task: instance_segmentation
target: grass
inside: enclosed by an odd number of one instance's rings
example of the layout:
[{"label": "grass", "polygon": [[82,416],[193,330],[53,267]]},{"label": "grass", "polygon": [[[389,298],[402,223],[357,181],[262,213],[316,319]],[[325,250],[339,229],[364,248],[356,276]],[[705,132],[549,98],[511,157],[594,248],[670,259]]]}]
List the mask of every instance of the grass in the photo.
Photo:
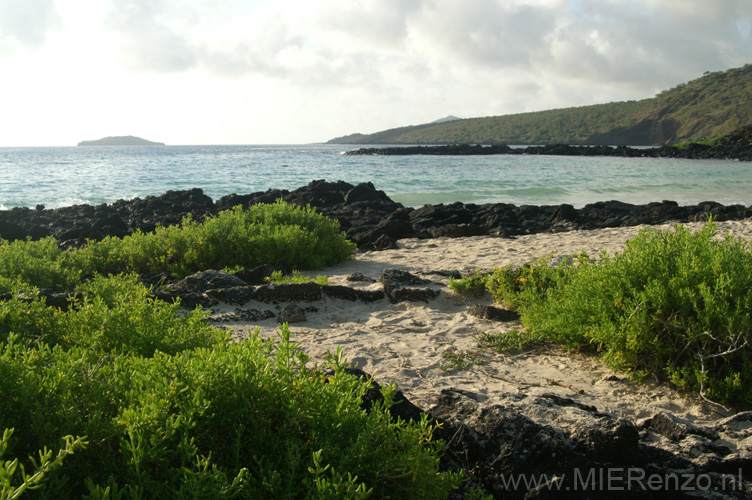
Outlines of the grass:
[{"label": "grass", "polygon": [[511,330],[494,334],[485,332],[479,335],[477,339],[481,347],[485,348],[489,348],[498,353],[517,352],[533,348],[545,343],[545,339],[539,336],[530,334],[529,332],[522,330]]},{"label": "grass", "polygon": [[454,349],[448,349],[442,353],[441,358],[448,362],[448,363],[440,365],[440,369],[444,371],[452,370],[461,371],[473,366],[482,364],[482,360],[480,359],[481,351],[462,352]]}]

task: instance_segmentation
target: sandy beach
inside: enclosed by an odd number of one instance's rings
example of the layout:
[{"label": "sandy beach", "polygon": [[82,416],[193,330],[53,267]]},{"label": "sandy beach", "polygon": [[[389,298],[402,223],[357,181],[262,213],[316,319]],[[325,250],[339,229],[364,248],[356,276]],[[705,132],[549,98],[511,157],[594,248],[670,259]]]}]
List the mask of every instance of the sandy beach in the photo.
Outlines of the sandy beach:
[{"label": "sandy beach", "polygon": [[[650,381],[638,383],[630,380],[625,374],[613,372],[596,358],[549,348],[540,348],[524,353],[499,354],[480,346],[477,337],[484,332],[495,333],[523,327],[519,322],[498,322],[481,319],[468,313],[468,307],[474,303],[491,304],[490,296],[470,299],[456,295],[448,287],[449,278],[435,271],[469,271],[507,265],[518,266],[539,258],[565,256],[584,250],[594,257],[602,251],[615,252],[623,250],[625,241],[637,234],[641,227],[539,234],[508,239],[483,236],[451,239],[399,240],[399,249],[359,253],[355,259],[308,275],[327,275],[331,284],[342,284],[368,290],[380,290],[383,286],[376,281],[385,267],[402,269],[434,282],[429,286],[441,292],[437,298],[428,302],[403,302],[394,304],[385,299],[370,303],[345,301],[324,296],[323,301],[298,304],[307,309],[306,321],[290,325],[291,338],[316,360],[323,360],[328,350],[333,352],[340,346],[345,359],[372,375],[380,384],[395,383],[414,404],[429,409],[442,389],[453,388],[471,392],[483,404],[495,404],[503,394],[557,394],[594,407],[615,417],[625,417],[634,421],[666,411],[698,424],[709,424],[726,414],[708,405],[695,396],[679,394],[667,385]],[[275,337],[278,330],[277,319],[270,319],[255,323],[231,322],[222,325],[233,329],[238,340],[245,337],[258,326],[263,337]],[[719,235],[728,233],[752,241],[752,219],[719,223]],[[283,306],[249,302],[242,309],[274,310]],[[455,369],[448,358],[453,356],[471,362],[465,369]],[[374,281],[349,282],[346,277],[354,273],[360,273]],[[215,313],[234,311],[236,306],[221,305],[214,309]],[[664,230],[668,225],[652,227]],[[687,224],[695,229],[700,224]]]}]

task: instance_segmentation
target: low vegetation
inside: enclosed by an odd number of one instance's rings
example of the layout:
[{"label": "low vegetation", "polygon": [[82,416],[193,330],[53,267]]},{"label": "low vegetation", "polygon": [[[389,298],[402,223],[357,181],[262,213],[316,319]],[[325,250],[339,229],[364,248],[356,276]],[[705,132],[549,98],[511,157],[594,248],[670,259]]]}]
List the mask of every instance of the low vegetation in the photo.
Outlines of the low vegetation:
[{"label": "low vegetation", "polygon": [[752,101],[750,94],[752,83],[752,64],[723,72],[707,73],[702,77],[662,92],[654,97],[638,101],[616,102],[587,106],[435,123],[397,128],[371,134],[356,134],[331,140],[330,143],[347,144],[550,144],[556,143],[602,145],[660,145],[699,140],[703,138],[725,135],[740,127],[752,124]]},{"label": "low vegetation", "polygon": [[324,275],[319,275],[314,278],[309,276],[304,275],[299,271],[295,270],[290,274],[286,275],[281,271],[276,271],[267,279],[269,283],[274,284],[301,283],[307,283],[312,282],[321,285],[328,285],[328,277]]},{"label": "low vegetation", "polygon": [[[208,326],[203,310],[181,311],[180,306],[155,300],[132,273],[161,270],[178,277],[195,270],[268,263],[289,267],[318,267],[351,257],[354,247],[344,239],[336,224],[312,212],[278,203],[245,211],[236,209],[199,224],[187,220],[180,226],[89,245],[79,250],[61,251],[55,241],[0,243],[0,278],[7,295],[0,305],[0,499],[32,498],[87,499],[198,498],[224,499],[444,498],[463,482],[462,474],[438,471],[443,444],[433,439],[435,424],[425,418],[417,422],[396,421],[390,414],[395,387],[383,388],[384,399],[365,411],[361,399],[372,383],[346,373],[341,353],[330,354],[324,366],[317,366],[290,340],[288,326],[281,326],[278,340],[265,340],[254,332],[246,342],[231,342],[228,331]],[[42,286],[76,292],[67,311],[48,307],[34,288]]]},{"label": "low vegetation", "polygon": [[311,208],[300,208],[280,201],[273,204],[260,204],[243,211],[240,207],[223,212],[200,223],[187,218],[178,226],[159,227],[154,233],[137,232],[123,238],[108,237],[101,241],[91,241],[81,249],[63,251],[53,238],[35,241],[0,242],[0,293],[10,292],[14,286],[45,288],[68,291],[96,274],[111,275],[122,273],[143,273],[166,272],[176,279],[206,269],[251,268],[264,264],[301,269],[318,269],[353,257],[356,245],[346,239],[337,221],[324,217]]},{"label": "low vegetation", "polygon": [[496,269],[486,277],[486,286],[496,300],[519,311],[525,330],[500,337],[489,336],[480,340],[500,348],[519,349],[545,340],[565,347],[598,353],[614,368],[627,371],[637,378],[652,377],[670,382],[680,388],[697,392],[710,401],[744,407],[752,406],[752,256],[749,243],[731,236],[718,237],[716,223],[709,222],[694,233],[682,225],[663,231],[646,229],[628,242],[625,250],[612,256],[604,254],[595,260],[583,253],[552,267],[547,258],[520,269]]}]

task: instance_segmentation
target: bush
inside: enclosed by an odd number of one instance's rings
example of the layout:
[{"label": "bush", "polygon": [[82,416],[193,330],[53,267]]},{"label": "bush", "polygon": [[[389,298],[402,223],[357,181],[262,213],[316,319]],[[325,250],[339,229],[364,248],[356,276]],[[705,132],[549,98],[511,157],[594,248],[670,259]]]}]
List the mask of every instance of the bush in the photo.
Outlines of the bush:
[{"label": "bush", "polygon": [[112,275],[123,273],[139,273],[167,272],[177,279],[206,269],[251,268],[264,264],[300,269],[315,269],[335,264],[353,257],[357,245],[345,239],[337,221],[326,218],[309,207],[301,208],[279,201],[273,204],[254,205],[245,211],[238,207],[208,218],[200,224],[186,217],[180,226],[157,227],[154,233],[137,232],[123,238],[108,237],[101,241],[90,241],[81,249],[62,251],[53,238],[35,241],[0,242],[0,293],[14,292],[21,288],[49,288],[66,291],[97,274]]},{"label": "bush", "polygon": [[267,281],[272,284],[306,283],[312,282],[321,285],[328,285],[328,277],[324,275],[320,275],[313,278],[305,275],[294,269],[291,275],[286,275],[281,271],[274,271],[271,276],[267,278]]},{"label": "bush", "polygon": [[30,301],[16,298],[0,303],[0,342],[5,341],[12,332],[31,345],[42,343],[52,346],[59,345],[64,348],[85,347],[97,356],[115,353],[123,353],[151,357],[157,351],[172,354],[198,347],[209,347],[215,343],[228,341],[228,337],[223,331],[211,327],[205,323],[206,314],[199,309],[177,315],[180,308],[179,304],[169,304],[150,297],[148,290],[132,275],[106,278],[97,277],[79,288],[79,297],[74,300],[70,312],[47,307],[37,294]]},{"label": "bush", "polygon": [[62,260],[63,253],[55,239],[50,237],[37,241],[18,241],[10,242],[0,239],[0,294],[15,291],[19,288],[47,288],[72,290],[81,279],[81,273],[79,269],[65,265]]},{"label": "bush", "polygon": [[[355,246],[345,240],[336,222],[324,218],[309,208],[299,209],[280,202],[243,211],[238,208],[198,224],[187,218],[180,227],[160,228],[154,233],[90,243],[81,250],[61,251],[54,240],[0,244],[0,285],[15,293],[0,303],[0,430],[5,429],[0,440],[0,498],[14,498],[24,492],[35,498],[129,499],[134,498],[444,498],[464,480],[459,473],[438,472],[442,444],[433,440],[435,425],[426,418],[414,423],[391,418],[395,387],[384,388],[384,400],[364,411],[361,399],[372,383],[346,373],[339,352],[328,359],[329,372],[323,371],[289,340],[289,330],[283,325],[278,342],[261,340],[256,331],[246,342],[232,343],[228,332],[207,326],[203,311],[183,312],[178,305],[155,301],[134,274],[109,276],[117,273],[165,271],[181,276],[199,269],[268,264],[305,268],[329,265],[353,256]],[[68,311],[49,308],[34,289],[37,285],[77,290]],[[26,289],[23,299],[16,295],[20,287]]]},{"label": "bush", "polygon": [[394,387],[385,388],[385,400],[366,412],[361,406],[361,398],[370,384],[344,372],[344,361],[337,355],[328,358],[332,372],[307,367],[309,359],[289,341],[289,331],[283,325],[279,342],[264,341],[254,334],[247,342],[217,344],[172,355],[157,352],[150,358],[118,353],[96,363],[87,349],[40,346],[30,351],[13,334],[0,349],[0,394],[7,403],[0,407],[0,427],[16,427],[10,454],[22,459],[42,446],[61,445],[58,436],[67,434],[85,436],[90,444],[67,459],[66,463],[49,473],[49,479],[40,491],[42,497],[79,498],[88,494],[97,499],[109,487],[111,498],[367,498],[443,498],[462,482],[459,474],[438,472],[438,458],[444,446],[432,440],[434,425],[425,418],[416,424],[393,420],[388,410],[393,403]]},{"label": "bush", "polygon": [[321,268],[352,258],[357,247],[346,239],[337,222],[317,213],[310,207],[300,208],[282,201],[272,204],[257,204],[244,211],[238,207],[208,218],[200,224],[187,217],[180,226],[159,227],[154,233],[145,234],[137,232],[122,239],[107,238],[99,242],[91,242],[79,251],[69,254],[72,266],[81,269],[84,274],[99,274],[167,272],[178,279],[201,270],[244,267],[251,268],[264,264],[301,269]]},{"label": "bush", "polygon": [[[628,242],[625,251],[610,257],[604,254],[598,263],[584,258],[576,265],[530,271],[530,276],[538,276],[515,289],[507,279],[495,281],[494,295],[500,297],[511,296],[520,310],[522,321],[533,336],[543,336],[566,346],[602,352],[612,367],[627,370],[637,377],[652,375],[688,389],[692,389],[713,400],[747,406],[752,405],[752,357],[752,255],[748,243],[734,237],[716,238],[717,225],[709,221],[703,228],[693,233],[681,225],[667,231],[647,229]],[[544,285],[529,285],[534,281]]]},{"label": "bush", "polygon": [[458,279],[451,277],[449,279],[449,288],[456,293],[463,295],[467,294],[472,295],[478,295],[486,291],[489,275],[488,273],[484,273],[480,270],[475,270],[475,271]]}]

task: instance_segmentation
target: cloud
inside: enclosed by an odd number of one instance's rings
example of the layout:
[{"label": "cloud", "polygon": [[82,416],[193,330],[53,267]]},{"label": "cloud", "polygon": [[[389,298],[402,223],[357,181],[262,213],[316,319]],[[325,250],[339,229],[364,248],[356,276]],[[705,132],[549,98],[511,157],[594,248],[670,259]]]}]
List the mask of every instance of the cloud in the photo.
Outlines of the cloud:
[{"label": "cloud", "polygon": [[673,1],[665,0],[644,0],[637,2],[626,2],[610,0],[582,0],[577,3],[578,9],[561,19],[552,44],[556,63],[555,72],[565,77],[578,75],[596,82],[647,84],[662,86],[686,79],[688,75],[699,76],[706,69],[722,69],[746,63],[752,48],[749,42],[745,43],[737,30],[733,29],[739,19],[752,14],[752,2],[729,0],[709,3],[692,0]]},{"label": "cloud", "polygon": [[10,53],[19,50],[34,50],[42,47],[47,39],[48,31],[58,26],[60,20],[53,0],[25,0],[18,2],[12,2],[7,0],[0,2],[0,56],[3,52]]},{"label": "cloud", "polygon": [[190,2],[185,2],[182,9],[178,8],[177,3],[163,0],[134,0],[126,2],[113,2],[104,20],[120,37],[120,55],[125,64],[133,70],[171,73],[193,69],[197,63],[197,46],[193,41],[192,31],[199,23],[196,13],[191,7]]},{"label": "cloud", "polygon": [[[186,96],[195,96],[195,106],[207,110],[228,103],[210,101],[220,93],[234,96],[235,108],[217,110],[217,116],[227,116],[251,101],[243,110],[266,109],[265,101],[289,111],[288,124],[303,123],[308,112],[308,131],[326,125],[328,133],[343,135],[357,122],[360,130],[432,120],[450,114],[467,117],[493,115],[647,97],[710,71],[722,70],[752,62],[752,2],[746,0],[336,0],[0,0],[0,64],[20,78],[26,67],[36,81],[46,81],[67,70],[71,95],[84,91],[91,82],[105,81],[108,89],[129,93],[118,84],[163,90],[157,103],[172,99],[184,107]],[[5,57],[21,51],[33,52],[33,57]],[[348,126],[336,131],[338,121]],[[184,90],[178,97],[176,86]]]},{"label": "cloud", "polygon": [[529,77],[562,79],[573,84],[583,81],[631,89],[646,84],[656,88],[700,75],[706,69],[719,69],[743,64],[750,53],[752,5],[748,0],[683,0],[679,2],[672,0],[406,0],[281,0],[258,2],[240,12],[233,0],[133,0],[126,3],[113,3],[107,22],[120,35],[122,59],[135,71],[177,72],[197,69],[218,76],[235,77],[245,75],[275,78],[298,84],[338,87],[357,85],[372,88],[436,82],[478,71],[491,75],[517,73]]}]

